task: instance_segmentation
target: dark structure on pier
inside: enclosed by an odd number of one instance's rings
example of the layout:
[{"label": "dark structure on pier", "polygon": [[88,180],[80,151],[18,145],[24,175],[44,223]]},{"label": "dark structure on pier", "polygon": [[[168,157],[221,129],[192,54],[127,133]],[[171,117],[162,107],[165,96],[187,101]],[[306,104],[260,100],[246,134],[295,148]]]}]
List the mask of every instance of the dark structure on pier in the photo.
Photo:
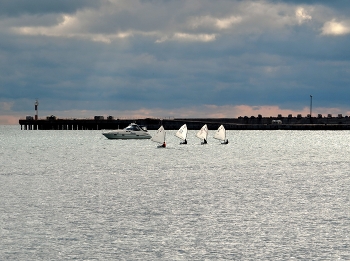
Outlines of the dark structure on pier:
[{"label": "dark structure on pier", "polygon": [[276,117],[263,117],[260,115],[257,117],[221,118],[185,118],[163,119],[148,118],[142,119],[115,119],[109,115],[106,120],[103,116],[95,116],[94,119],[61,119],[54,116],[50,116],[45,119],[38,119],[28,116],[24,119],[18,120],[22,130],[91,130],[114,129],[119,129],[124,128],[132,122],[146,126],[150,130],[157,130],[161,124],[168,130],[178,130],[185,122],[190,130],[198,130],[206,123],[209,129],[217,129],[222,123],[227,130],[275,130],[279,129],[284,130],[350,130],[350,117],[339,115],[336,118],[329,115],[326,118],[319,114],[318,117],[301,117],[301,114],[293,118],[290,114],[287,118],[280,115]]}]

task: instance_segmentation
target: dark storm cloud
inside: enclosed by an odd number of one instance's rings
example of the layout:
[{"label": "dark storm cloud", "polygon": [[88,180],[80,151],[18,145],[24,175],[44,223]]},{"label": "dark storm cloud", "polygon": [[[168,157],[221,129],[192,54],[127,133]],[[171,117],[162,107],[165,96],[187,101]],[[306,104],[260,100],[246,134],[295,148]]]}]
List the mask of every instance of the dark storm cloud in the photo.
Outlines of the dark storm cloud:
[{"label": "dark storm cloud", "polygon": [[289,109],[299,109],[307,104],[309,95],[314,95],[316,104],[324,107],[331,106],[348,107],[350,75],[350,53],[348,49],[350,42],[350,18],[343,12],[344,2],[339,0],[329,4],[320,1],[163,1],[92,1],[33,1],[34,7],[23,1],[6,1],[0,12],[1,23],[0,28],[0,102],[14,101],[13,110],[21,111],[36,98],[42,101],[40,106],[48,111],[73,110],[115,110],[148,108],[173,109],[200,106],[207,104],[220,106],[227,105],[272,106]]}]

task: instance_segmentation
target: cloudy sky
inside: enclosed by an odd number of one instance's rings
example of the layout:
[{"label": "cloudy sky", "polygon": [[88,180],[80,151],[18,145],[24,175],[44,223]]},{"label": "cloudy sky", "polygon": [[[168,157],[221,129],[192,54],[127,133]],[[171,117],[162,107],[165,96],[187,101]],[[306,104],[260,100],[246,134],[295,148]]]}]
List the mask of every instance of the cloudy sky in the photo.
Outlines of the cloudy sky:
[{"label": "cloudy sky", "polygon": [[350,5],[348,0],[243,0],[54,0],[0,0],[0,124],[18,124],[18,119],[34,113],[34,101],[39,99],[39,117],[54,115],[60,117],[91,118],[95,115],[122,117],[231,117],[259,115],[272,116],[302,113],[309,113],[312,94],[313,113],[350,115]]}]

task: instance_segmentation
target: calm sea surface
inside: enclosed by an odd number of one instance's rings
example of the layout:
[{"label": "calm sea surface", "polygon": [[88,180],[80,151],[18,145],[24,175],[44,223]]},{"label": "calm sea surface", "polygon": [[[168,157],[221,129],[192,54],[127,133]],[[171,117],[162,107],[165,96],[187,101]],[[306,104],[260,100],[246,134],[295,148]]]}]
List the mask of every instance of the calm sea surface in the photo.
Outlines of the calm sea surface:
[{"label": "calm sea surface", "polygon": [[209,130],[208,145],[200,145],[200,140],[195,137],[196,131],[189,131],[188,145],[180,145],[174,131],[167,131],[167,149],[157,149],[155,143],[149,140],[108,140],[98,131],[21,131],[19,126],[0,126],[0,260],[350,260],[350,131],[228,131],[229,145],[222,145],[212,138],[216,130]]}]

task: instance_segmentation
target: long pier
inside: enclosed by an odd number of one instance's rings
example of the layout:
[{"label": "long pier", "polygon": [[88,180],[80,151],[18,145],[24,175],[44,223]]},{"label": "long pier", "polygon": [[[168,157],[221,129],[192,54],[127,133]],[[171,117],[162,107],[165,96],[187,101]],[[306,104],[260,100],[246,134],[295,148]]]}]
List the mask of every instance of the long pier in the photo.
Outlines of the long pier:
[{"label": "long pier", "polygon": [[97,116],[93,119],[62,119],[52,116],[45,119],[36,119],[31,118],[18,120],[22,130],[100,130],[121,129],[127,127],[132,121],[140,125],[145,125],[150,130],[157,130],[161,124],[165,129],[172,130],[176,130],[186,123],[189,130],[198,130],[206,123],[209,129],[217,129],[222,123],[227,130],[350,130],[350,117],[324,117],[320,118],[316,117],[260,117],[218,118],[184,118],[162,119],[151,118],[135,119],[115,119],[109,116],[106,120],[101,116]]}]

